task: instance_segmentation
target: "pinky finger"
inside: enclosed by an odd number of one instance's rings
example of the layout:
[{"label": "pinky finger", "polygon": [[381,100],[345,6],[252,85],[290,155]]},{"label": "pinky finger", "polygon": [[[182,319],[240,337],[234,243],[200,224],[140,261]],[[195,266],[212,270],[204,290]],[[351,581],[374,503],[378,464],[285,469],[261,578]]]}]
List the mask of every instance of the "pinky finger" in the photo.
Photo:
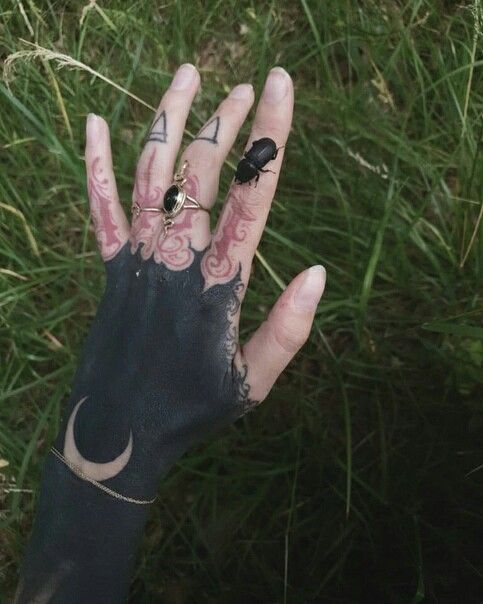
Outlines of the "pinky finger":
[{"label": "pinky finger", "polygon": [[129,224],[119,201],[112,163],[112,158],[108,125],[103,119],[93,114],[89,114],[86,127],[86,149],[85,154],[87,177],[87,184],[91,215],[95,230],[99,250],[104,261],[112,259],[127,241],[130,233]]},{"label": "pinky finger", "polygon": [[314,266],[298,275],[282,294],[271,311],[267,319],[257,330],[243,348],[243,361],[247,366],[250,389],[250,398],[257,401],[262,401],[267,395],[278,377],[297,352],[308,338],[317,306],[325,287],[326,275],[325,269],[321,266]]}]

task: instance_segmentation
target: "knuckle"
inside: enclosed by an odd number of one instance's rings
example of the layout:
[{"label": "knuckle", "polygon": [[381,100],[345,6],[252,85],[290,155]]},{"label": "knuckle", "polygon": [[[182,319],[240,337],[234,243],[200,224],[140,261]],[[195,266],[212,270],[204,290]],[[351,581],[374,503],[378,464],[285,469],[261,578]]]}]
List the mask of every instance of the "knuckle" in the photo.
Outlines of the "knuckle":
[{"label": "knuckle", "polygon": [[173,115],[175,116],[179,110],[180,106],[180,99],[185,100],[184,94],[180,96],[180,92],[173,90],[170,87],[165,93],[161,100],[158,110],[158,113],[162,113],[164,110],[169,116]]},{"label": "knuckle", "polygon": [[215,153],[211,152],[205,153],[201,153],[197,152],[194,146],[195,141],[190,144],[182,158],[182,162],[186,160],[189,164],[190,170],[196,173],[203,174],[204,172],[213,170],[219,167],[220,161]]},{"label": "knuckle", "polygon": [[300,325],[294,325],[290,322],[285,321],[277,323],[273,330],[273,335],[276,342],[284,351],[292,355],[296,353],[302,346],[305,342],[308,336],[308,333],[306,329],[300,327]]},{"label": "knuckle", "polygon": [[253,131],[252,141],[265,137],[268,137],[276,141],[277,145],[283,144],[287,136],[287,130],[277,122],[265,119],[260,119],[255,121]]},{"label": "knuckle", "polygon": [[237,196],[242,206],[250,207],[251,206],[258,207],[265,204],[268,196],[261,186],[257,187],[253,185],[246,184],[242,185],[233,185],[242,188]]},{"label": "knuckle", "polygon": [[142,186],[151,184],[153,174],[151,170],[147,169],[146,170],[142,169],[138,171],[136,177],[136,183],[138,186]]},{"label": "knuckle", "polygon": [[152,162],[146,161],[145,154],[144,152],[137,167],[136,174],[136,182],[142,184],[151,183],[154,172]]},{"label": "knuckle", "polygon": [[135,188],[137,193],[149,194],[159,188],[164,184],[166,184],[166,177],[165,170],[163,170],[160,160],[153,151],[146,147],[145,147],[142,153],[137,167],[135,181]]}]

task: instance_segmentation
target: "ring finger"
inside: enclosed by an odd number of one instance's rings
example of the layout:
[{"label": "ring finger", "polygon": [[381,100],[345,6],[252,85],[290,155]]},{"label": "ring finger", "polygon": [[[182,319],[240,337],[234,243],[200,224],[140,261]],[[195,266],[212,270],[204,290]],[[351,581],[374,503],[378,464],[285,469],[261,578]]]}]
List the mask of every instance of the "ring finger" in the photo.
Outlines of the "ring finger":
[{"label": "ring finger", "polygon": [[290,130],[293,108],[293,87],[291,79],[287,72],[278,66],[269,73],[256,113],[255,119],[246,150],[251,149],[253,142],[265,138],[271,139],[276,148],[276,152],[271,160],[259,168],[260,172],[250,181],[240,184],[233,181],[213,236],[210,249],[203,258],[202,267],[205,278],[205,287],[221,282],[226,282],[234,278],[237,272],[241,270],[241,279],[245,286],[248,281],[252,260],[265,225],[277,184],[283,157],[285,144]]},{"label": "ring finger", "polygon": [[228,96],[224,99],[210,119],[204,124],[194,139],[183,153],[181,161],[187,161],[189,165],[189,174],[196,183],[196,197],[203,207],[210,209],[214,205],[217,196],[220,172],[224,162],[235,141],[239,131],[254,101],[253,85],[245,83],[234,87]]}]

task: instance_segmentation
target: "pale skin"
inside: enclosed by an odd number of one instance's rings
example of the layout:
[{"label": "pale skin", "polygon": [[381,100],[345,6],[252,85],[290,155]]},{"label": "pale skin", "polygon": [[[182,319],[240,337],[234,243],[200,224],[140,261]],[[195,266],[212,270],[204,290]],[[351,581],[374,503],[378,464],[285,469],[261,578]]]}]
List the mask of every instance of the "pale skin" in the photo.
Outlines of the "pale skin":
[{"label": "pale skin", "polygon": [[[271,137],[281,149],[270,165],[271,172],[264,173],[255,187],[251,184],[232,184],[216,228],[211,233],[208,213],[200,211],[185,210],[176,217],[175,224],[165,238],[161,214],[143,213],[130,223],[120,203],[113,171],[108,124],[101,118],[90,114],[87,125],[86,164],[89,186],[89,199],[101,256],[107,261],[129,240],[133,251],[143,242],[142,257],[152,256],[173,270],[185,269],[192,260],[191,248],[202,251],[209,245],[210,249],[203,259],[202,268],[207,287],[230,280],[240,266],[243,286],[240,296],[246,291],[254,255],[262,234],[276,189],[292,118],[294,96],[292,81],[284,69],[276,68],[270,72],[258,106],[246,149],[260,137]],[[325,286],[325,269],[317,266],[306,270],[295,277],[278,299],[265,321],[239,351],[248,372],[251,399],[263,401],[279,375],[304,343],[309,335],[316,308]],[[200,76],[194,66],[187,64],[181,67],[161,100],[152,129],[137,166],[133,198],[141,207],[161,207],[164,193],[172,183],[176,159],[182,140],[185,123],[194,97],[200,86]],[[186,159],[189,163],[189,175],[186,190],[206,208],[212,208],[217,199],[220,170],[254,101],[254,93],[251,84],[242,84],[235,87],[200,130],[199,136],[188,145],[181,155],[180,164]]]}]

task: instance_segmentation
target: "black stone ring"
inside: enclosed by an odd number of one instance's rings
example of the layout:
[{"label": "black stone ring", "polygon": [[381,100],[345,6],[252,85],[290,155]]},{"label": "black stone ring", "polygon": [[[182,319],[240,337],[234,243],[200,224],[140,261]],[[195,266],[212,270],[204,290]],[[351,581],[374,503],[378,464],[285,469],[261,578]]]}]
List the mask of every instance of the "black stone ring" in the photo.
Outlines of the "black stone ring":
[{"label": "black stone ring", "polygon": [[205,208],[193,197],[189,196],[183,188],[187,180],[185,176],[185,172],[189,164],[185,161],[180,171],[175,174],[173,183],[167,190],[164,196],[162,208],[150,207],[142,207],[136,202],[133,203],[131,209],[135,218],[139,216],[141,212],[151,212],[164,213],[164,225],[166,234],[173,223],[173,218],[179,214],[184,209],[202,210],[208,212],[209,210]]}]

